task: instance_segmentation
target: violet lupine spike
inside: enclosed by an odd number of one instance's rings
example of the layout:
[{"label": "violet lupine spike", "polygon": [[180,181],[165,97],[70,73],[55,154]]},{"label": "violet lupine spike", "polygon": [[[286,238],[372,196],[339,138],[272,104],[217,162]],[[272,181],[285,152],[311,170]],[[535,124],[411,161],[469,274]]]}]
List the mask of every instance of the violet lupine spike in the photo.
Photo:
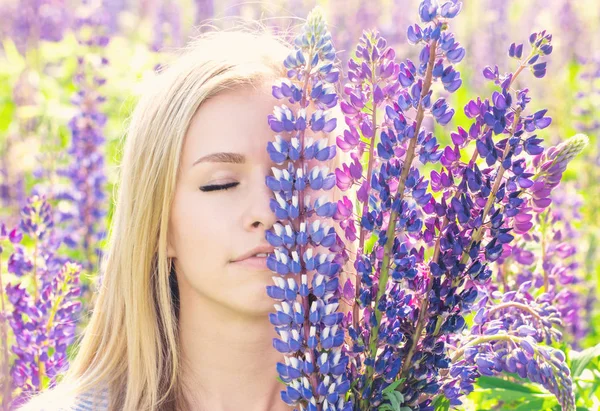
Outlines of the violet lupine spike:
[{"label": "violet lupine spike", "polygon": [[535,212],[540,212],[551,204],[550,194],[555,187],[560,183],[562,176],[569,162],[583,150],[587,145],[589,141],[588,137],[583,134],[578,134],[559,144],[536,156],[533,161],[533,165],[536,171],[534,177],[536,181],[529,190],[532,195],[532,199],[531,206]]},{"label": "violet lupine spike", "polygon": [[590,315],[595,299],[593,290],[596,286],[591,282],[585,280],[581,274],[581,269],[577,260],[577,239],[581,234],[571,224],[581,220],[579,209],[581,202],[573,191],[566,191],[562,184],[551,195],[553,203],[548,209],[536,216],[537,230],[525,234],[522,242],[507,247],[507,257],[498,262],[500,264],[501,282],[494,287],[505,292],[518,287],[526,281],[532,282],[534,287],[553,296],[554,304],[561,316],[565,336],[573,347],[577,347],[590,330]]},{"label": "violet lupine spike", "polygon": [[[336,169],[337,185],[343,191],[347,191],[354,185],[360,185],[354,204],[362,209],[363,225],[373,231],[373,223],[381,224],[378,217],[368,211],[367,197],[369,188],[375,185],[373,169],[380,166],[378,158],[374,156],[374,137],[378,127],[377,109],[394,103],[402,84],[396,81],[401,69],[394,61],[395,51],[387,46],[387,42],[375,32],[364,32],[356,51],[359,60],[350,60],[348,64],[348,78],[352,83],[347,84],[344,89],[347,96],[346,101],[341,101],[341,108],[346,117],[346,123],[349,127],[342,136],[337,136],[337,145],[345,152],[350,151],[353,163],[349,165],[343,164],[341,169]],[[333,217],[340,222],[340,226],[345,232],[346,239],[352,241],[357,240],[352,201],[346,195],[338,204],[337,214]],[[358,285],[355,289],[355,299],[349,332],[352,339],[357,340],[359,313],[359,301],[363,298],[369,299],[370,291]],[[388,153],[397,142],[393,132],[387,140],[382,133],[382,140],[377,148],[380,156],[387,160],[392,156]],[[360,353],[364,351],[367,344],[363,342],[352,346],[352,367],[355,375],[361,368]],[[364,389],[363,396],[369,397],[365,382],[369,378],[363,374],[353,379],[353,389],[359,390]],[[360,160],[366,148],[370,149],[366,178],[363,178],[363,170]],[[361,230],[358,246],[359,254],[362,253],[367,230]],[[389,127],[393,127],[393,117],[384,121]],[[370,277],[363,280],[369,286],[373,285]],[[367,143],[360,139],[361,135],[369,139]],[[397,125],[402,121],[397,114]],[[374,108],[370,113],[367,105]],[[364,306],[369,302],[362,299]]]},{"label": "violet lupine spike", "polygon": [[76,29],[78,43],[89,52],[87,56],[77,56],[78,70],[74,80],[78,90],[71,101],[78,109],[77,114],[68,122],[71,133],[71,143],[67,153],[72,156],[72,164],[56,173],[69,179],[72,185],[71,189],[57,194],[56,198],[73,201],[74,212],[60,214],[60,221],[67,221],[67,229],[63,232],[65,244],[72,248],[81,247],[85,256],[84,268],[92,271],[100,260],[101,251],[96,245],[105,237],[104,217],[108,211],[103,205],[107,196],[106,189],[105,159],[103,150],[105,139],[103,131],[107,118],[100,108],[107,98],[100,93],[100,89],[106,82],[106,78],[102,77],[102,72],[109,62],[102,54],[102,49],[108,45],[110,39],[107,33],[107,20],[108,14],[101,8],[88,15],[78,17]]},{"label": "violet lupine spike", "polygon": [[[31,274],[33,291],[28,290],[22,281],[15,284],[9,283],[5,291],[12,308],[9,314],[9,323],[16,338],[16,343],[11,348],[16,357],[11,367],[12,386],[11,391],[18,390],[18,395],[12,402],[11,407],[18,407],[28,400],[31,395],[56,384],[56,377],[65,372],[68,366],[67,347],[75,340],[75,330],[81,308],[79,280],[80,266],[54,254],[60,242],[53,229],[52,210],[43,197],[31,196],[22,211],[20,229],[11,231],[8,236],[14,248],[8,262],[9,271],[19,277]],[[27,235],[33,243],[33,256],[29,255],[19,243],[23,234]],[[2,229],[2,236],[6,230]]]},{"label": "violet lupine spike", "polygon": [[17,2],[3,4],[2,8],[9,10],[10,16],[4,20],[6,25],[12,25],[8,30],[9,35],[14,40],[17,47],[24,56],[28,48],[38,44],[40,40],[55,42],[60,42],[70,26],[73,19],[71,10],[66,1],[62,0],[53,1],[41,0],[20,0]]},{"label": "violet lupine spike", "polygon": [[556,254],[558,258],[551,272],[557,285],[556,305],[563,319],[563,326],[571,340],[570,341],[575,348],[579,348],[580,344],[592,329],[592,317],[597,300],[596,293],[597,285],[595,281],[585,278],[585,268],[580,264],[579,254],[582,250],[578,247],[580,243],[578,239],[582,234],[578,226],[583,217],[580,211],[583,201],[582,196],[576,193],[572,183],[566,186],[562,184],[552,194],[553,203],[550,209],[550,220],[553,230],[547,256]]},{"label": "violet lupine spike", "polygon": [[[181,45],[182,37],[181,8],[177,2],[167,3],[161,2],[156,6],[152,17],[154,21],[153,28],[153,37],[151,46],[151,50],[157,52],[167,46],[177,47]],[[212,5],[211,1],[208,5]],[[212,15],[207,16],[212,18]]]},{"label": "violet lupine spike", "polygon": [[[573,384],[563,351],[547,346],[553,342],[561,340],[562,335],[555,327],[561,325],[561,316],[558,310],[553,304],[553,296],[545,293],[535,298],[528,292],[532,287],[532,281],[527,281],[520,285],[518,290],[505,293],[495,291],[483,297],[477,304],[478,310],[474,318],[474,325],[467,336],[460,341],[453,354],[450,375],[456,378],[444,386],[444,394],[450,398],[468,394],[473,388],[473,383],[479,375],[496,375],[502,373],[515,373],[524,378],[541,385],[556,396],[563,410],[570,411],[575,410],[575,400],[573,392]],[[455,400],[452,404],[459,404]]]},{"label": "violet lupine spike", "polygon": [[[598,106],[596,102],[600,95],[600,57],[594,58],[579,59],[583,66],[582,73],[579,77],[579,82],[576,105],[573,112],[577,117],[577,121],[575,125],[578,131],[592,135],[596,135],[600,134],[600,118]],[[595,160],[596,164],[600,164],[600,150],[597,150],[596,155],[598,156]]]},{"label": "violet lupine spike", "polygon": [[[295,48],[284,61],[288,78],[272,88],[274,96],[300,108],[295,112],[285,104],[276,107],[267,120],[273,132],[292,134],[291,140],[287,140],[280,134],[266,147],[271,159],[278,165],[288,164],[285,168],[273,168],[273,176],[268,176],[265,184],[275,192],[275,199],[271,200],[271,209],[284,224],[276,223],[272,231],[267,231],[266,238],[276,251],[267,258],[267,266],[279,276],[272,277],[276,285],[266,287],[268,295],[277,301],[276,312],[270,314],[270,320],[280,337],[273,340],[273,347],[284,354],[285,363],[277,363],[277,370],[287,387],[280,395],[284,402],[303,411],[339,410],[351,411],[354,405],[344,399],[350,385],[346,370],[348,359],[342,350],[345,334],[341,324],[343,313],[338,312],[340,302],[339,275],[342,265],[338,254],[338,238],[333,226],[324,222],[336,211],[334,203],[327,202],[325,197],[318,197],[313,204],[305,194],[306,190],[331,190],[335,183],[335,175],[325,167],[307,168],[309,160],[325,162],[336,155],[336,146],[327,147],[326,139],[313,140],[309,133],[330,132],[336,128],[336,120],[329,110],[337,104],[337,95],[333,86],[340,74],[333,65],[335,52],[320,9],[316,8],[309,15],[302,33],[294,40]],[[333,253],[315,253],[319,245]],[[322,218],[312,222],[308,219],[314,215]],[[310,113],[311,104],[317,109]]]},{"label": "violet lupine spike", "polygon": [[[585,283],[578,273],[578,263],[571,258],[577,252],[575,242],[577,234],[571,223],[580,219],[575,195],[556,194],[564,190],[558,183],[568,161],[580,152],[586,146],[587,136],[577,135],[542,154],[535,158],[531,168],[539,171],[531,178],[535,182],[531,189],[528,209],[529,213],[519,215],[528,217],[518,219],[519,230],[523,232],[523,242],[513,245],[505,244],[506,258],[499,258],[501,280],[505,291],[526,281],[532,281],[537,288],[554,296],[557,307],[561,313],[565,329],[570,331],[566,334],[574,339],[570,343],[574,345],[585,336],[588,328],[585,316],[590,311],[585,308],[593,303],[593,293],[588,292],[594,285]],[[515,271],[514,264],[518,264],[514,275],[510,275],[508,271]],[[537,229],[530,230],[535,220]],[[557,205],[550,205],[550,201],[557,201]],[[583,288],[589,297],[583,295]],[[539,261],[536,267],[532,266]]]}]

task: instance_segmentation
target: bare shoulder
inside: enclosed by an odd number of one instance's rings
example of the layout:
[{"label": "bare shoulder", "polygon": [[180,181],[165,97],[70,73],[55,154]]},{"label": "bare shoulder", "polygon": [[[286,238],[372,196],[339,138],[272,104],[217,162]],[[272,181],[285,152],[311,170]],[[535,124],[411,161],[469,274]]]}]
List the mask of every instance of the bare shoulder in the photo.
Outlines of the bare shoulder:
[{"label": "bare shoulder", "polygon": [[49,391],[40,393],[29,399],[29,401],[16,410],[19,411],[68,411],[73,410],[76,402],[74,395],[66,395],[63,393],[56,391]]},{"label": "bare shoulder", "polygon": [[71,392],[66,392],[62,390],[48,390],[47,392],[43,392],[33,397],[16,411],[108,411],[108,398],[105,391],[101,391],[87,392],[82,394],[76,395]]}]

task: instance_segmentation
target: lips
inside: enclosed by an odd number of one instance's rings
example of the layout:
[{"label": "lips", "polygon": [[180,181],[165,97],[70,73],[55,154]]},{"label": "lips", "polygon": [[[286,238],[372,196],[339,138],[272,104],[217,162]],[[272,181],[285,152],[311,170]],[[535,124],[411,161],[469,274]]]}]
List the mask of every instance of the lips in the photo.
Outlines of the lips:
[{"label": "lips", "polygon": [[239,262],[247,259],[254,258],[262,258],[266,260],[266,257],[255,257],[257,253],[258,254],[270,254],[274,252],[274,247],[269,245],[259,245],[259,246],[252,248],[242,255],[234,260],[232,261],[235,262]]},{"label": "lips", "polygon": [[239,266],[250,269],[257,270],[266,270],[270,271],[267,266],[267,257],[257,257],[253,256],[239,261],[234,261],[233,264]]}]

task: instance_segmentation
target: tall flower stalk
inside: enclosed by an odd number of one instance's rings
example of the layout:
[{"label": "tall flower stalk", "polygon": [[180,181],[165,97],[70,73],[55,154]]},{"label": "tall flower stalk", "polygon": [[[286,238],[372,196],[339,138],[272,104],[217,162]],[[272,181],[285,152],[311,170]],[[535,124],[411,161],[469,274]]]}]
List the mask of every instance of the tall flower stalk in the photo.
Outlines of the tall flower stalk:
[{"label": "tall flower stalk", "polygon": [[[321,13],[318,8],[309,15],[302,34],[295,39],[296,49],[284,60],[288,78],[273,88],[273,96],[299,108],[294,112],[285,104],[275,107],[274,113],[268,119],[271,129],[278,134],[275,142],[268,145],[268,152],[274,162],[285,167],[273,169],[273,176],[267,177],[266,184],[275,192],[275,199],[271,199],[271,209],[282,223],[275,223],[273,230],[267,233],[267,240],[276,247],[274,255],[269,256],[267,262],[270,269],[280,276],[273,277],[275,285],[267,287],[268,295],[280,302],[275,304],[276,312],[269,316],[280,338],[273,340],[274,347],[284,355],[285,363],[278,363],[277,369],[287,388],[282,394],[282,400],[303,410],[352,410],[352,404],[343,397],[350,387],[346,371],[347,359],[341,348],[345,335],[341,323],[343,314],[337,311],[340,303],[339,274],[343,263],[336,253],[340,248],[334,226],[321,222],[332,217],[336,209],[335,204],[327,201],[327,196],[320,196],[313,203],[305,191],[331,190],[336,182],[335,174],[329,172],[327,167],[308,168],[309,161],[323,162],[335,157],[335,146],[328,147],[326,139],[314,139],[319,132],[328,133],[335,129],[337,123],[330,110],[337,104],[337,94],[332,84],[338,80],[339,73],[332,65],[336,53]],[[332,252],[317,253],[317,246]],[[322,218],[311,222],[313,216]]]},{"label": "tall flower stalk", "polygon": [[[56,254],[61,241],[54,228],[52,211],[44,197],[31,196],[21,212],[21,220],[19,228],[11,231],[8,237],[14,247],[8,259],[8,272],[16,277],[17,281],[8,283],[3,291],[7,297],[11,307],[3,307],[3,315],[7,318],[14,337],[14,343],[10,348],[15,357],[10,370],[10,395],[14,392],[16,396],[11,403],[11,407],[17,407],[26,402],[31,395],[55,384],[57,377],[68,369],[67,348],[75,339],[75,329],[82,304],[77,300],[80,295],[79,278],[81,267]],[[24,236],[32,243],[31,254],[20,244]],[[8,351],[9,338],[3,327],[3,348]],[[6,230],[2,225],[0,242],[5,240]],[[4,304],[4,293],[1,300]]]},{"label": "tall flower stalk", "polygon": [[66,168],[59,170],[58,174],[68,178],[71,183],[70,189],[57,194],[56,199],[71,201],[73,206],[71,211],[61,213],[60,222],[67,222],[63,241],[70,247],[82,250],[84,269],[91,270],[97,267],[101,252],[97,243],[105,237],[104,218],[106,211],[103,205],[106,195],[106,184],[104,148],[105,137],[104,130],[107,118],[101,108],[106,99],[101,93],[101,89],[107,79],[101,75],[109,63],[102,53],[103,48],[107,46],[110,40],[107,34],[107,12],[102,8],[90,10],[88,14],[78,16],[75,31],[81,52],[87,51],[86,56],[80,55],[76,57],[78,66],[74,81],[77,91],[71,100],[78,110],[68,123],[71,134],[71,142],[68,153],[73,160]]},{"label": "tall flower stalk", "polygon": [[[328,34],[321,40],[315,27],[325,25],[313,10],[294,50],[285,61],[289,78],[273,88],[273,95],[301,107],[295,112],[284,104],[268,118],[273,131],[292,134],[290,141],[279,134],[266,150],[277,164],[289,163],[286,169],[274,168],[266,183],[275,193],[271,209],[279,219],[294,221],[291,225],[276,224],[266,238],[277,249],[268,259],[269,269],[287,278],[273,277],[276,285],[267,287],[268,294],[278,302],[270,318],[281,338],[274,341],[275,348],[285,354],[285,362],[277,367],[286,388],[281,399],[301,410],[373,409],[432,410],[441,403],[456,405],[473,389],[473,382],[481,375],[521,368],[501,355],[518,343],[529,368],[524,375],[555,393],[564,410],[574,410],[572,383],[562,355],[543,345],[560,339],[556,309],[544,297],[530,298],[524,285],[516,302],[516,291],[488,296],[494,262],[501,258],[506,245],[531,230],[533,214],[546,208],[568,162],[585,146],[578,137],[545,152],[536,133],[552,123],[545,110],[528,113],[528,89],[514,89],[515,79],[528,69],[537,79],[546,75],[545,57],[552,53],[551,36],[544,31],[530,35],[530,53],[524,54],[524,44],[511,43],[508,54],[518,62],[515,72],[502,74],[497,66],[485,68],[483,75],[498,87],[488,99],[472,99],[463,110],[473,122],[468,131],[460,127],[451,134],[452,144],[441,148],[432,132],[426,129],[424,119],[430,115],[441,128],[450,122],[455,112],[437,90],[453,93],[463,83],[454,65],[462,60],[466,52],[448,30],[450,21],[460,13],[462,2],[423,0],[418,8],[422,24],[408,27],[408,42],[422,46],[418,62],[395,63],[395,52],[376,31],[365,31],[348,66],[347,83],[339,103],[347,126],[336,145],[353,159],[335,171],[335,183],[343,192],[357,186],[356,198],[343,197],[332,211],[331,205],[318,199],[313,208],[301,194],[303,187],[330,188],[331,177],[317,167],[308,172],[302,160],[315,158],[323,162],[335,157],[335,148],[303,137],[308,130],[332,132],[336,124],[326,111],[337,103],[335,91],[324,83],[325,76],[338,77],[330,62],[315,54],[315,43],[332,52]],[[346,240],[358,245],[354,261],[355,283],[340,284],[336,275],[349,257],[344,242],[330,226],[318,221],[306,223],[315,210],[317,216],[337,220]],[[495,316],[504,315],[510,307],[537,320],[536,338],[530,332],[533,322],[528,317],[494,326]],[[485,309],[488,315],[466,334],[466,315]],[[333,254],[317,256],[324,268],[313,262],[307,246],[325,245]],[[482,345],[500,357],[479,356],[471,349]],[[340,310],[340,296],[352,306],[346,316]],[[418,163],[434,165],[427,180]],[[306,114],[310,104],[308,95],[318,108],[311,116]],[[472,149],[470,158],[463,159],[467,148]],[[307,278],[315,270],[311,288]]]},{"label": "tall flower stalk", "polygon": [[582,219],[580,212],[581,200],[571,183],[565,187],[561,185],[551,195],[552,203],[548,208],[535,215],[535,229],[523,236],[522,240],[512,245],[505,245],[505,258],[498,259],[499,280],[493,288],[505,292],[516,289],[527,281],[532,282],[534,288],[549,295],[561,316],[564,336],[572,346],[578,348],[580,343],[590,332],[590,318],[595,300],[594,283],[586,278],[578,260],[583,248],[579,246],[583,237],[581,231],[575,227]]}]

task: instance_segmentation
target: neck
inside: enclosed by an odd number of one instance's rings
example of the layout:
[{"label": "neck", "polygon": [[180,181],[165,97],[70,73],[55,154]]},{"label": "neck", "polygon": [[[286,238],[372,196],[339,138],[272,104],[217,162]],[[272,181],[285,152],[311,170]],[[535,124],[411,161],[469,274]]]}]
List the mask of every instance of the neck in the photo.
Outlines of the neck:
[{"label": "neck", "polygon": [[277,335],[266,314],[261,316],[253,316],[235,312],[197,293],[190,287],[180,287],[180,338],[183,360],[182,379],[186,392],[186,397],[192,410],[231,411],[237,410],[254,411],[289,411],[290,407],[281,400],[279,392],[286,387],[277,378],[276,364],[283,361],[283,356],[273,348],[272,341]]}]

